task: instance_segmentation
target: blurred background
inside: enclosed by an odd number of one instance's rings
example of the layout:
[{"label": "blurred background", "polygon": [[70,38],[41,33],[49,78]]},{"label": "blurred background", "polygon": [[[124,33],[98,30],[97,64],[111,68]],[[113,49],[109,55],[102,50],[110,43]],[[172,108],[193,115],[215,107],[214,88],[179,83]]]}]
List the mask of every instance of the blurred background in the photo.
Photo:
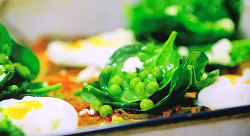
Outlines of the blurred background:
[{"label": "blurred background", "polygon": [[[13,38],[25,44],[29,44],[35,41],[39,37],[45,35],[49,35],[61,37],[66,37],[87,36],[107,31],[113,30],[120,27],[126,26],[126,22],[124,18],[124,4],[129,3],[134,4],[139,1],[137,0],[72,0],[15,0],[0,0],[0,22],[6,26]],[[250,0],[244,0],[244,6],[240,21],[240,28],[246,37],[250,37],[250,29],[249,25],[250,19]]]},{"label": "blurred background", "polygon": [[91,35],[110,30],[113,30],[119,27],[125,26],[124,13],[124,3],[134,3],[139,0],[72,0],[8,0],[0,0],[0,20],[6,27],[14,38],[19,41],[21,40],[27,44],[32,42],[40,36],[45,35],[50,35],[63,37],[86,36]]}]

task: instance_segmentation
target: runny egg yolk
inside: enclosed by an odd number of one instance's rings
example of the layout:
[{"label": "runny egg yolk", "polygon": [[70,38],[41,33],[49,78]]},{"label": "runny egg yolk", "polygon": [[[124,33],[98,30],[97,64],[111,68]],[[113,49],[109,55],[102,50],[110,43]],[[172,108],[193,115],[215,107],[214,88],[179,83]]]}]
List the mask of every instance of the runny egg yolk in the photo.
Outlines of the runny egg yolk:
[{"label": "runny egg yolk", "polygon": [[[241,76],[237,75],[223,75],[223,77],[227,77],[225,78],[229,79],[229,81],[232,85],[236,85],[237,84],[236,79],[241,78]],[[242,83],[245,84],[250,84],[250,78],[244,82]]]},{"label": "runny egg yolk", "polygon": [[26,116],[28,112],[33,112],[31,111],[37,110],[42,107],[44,106],[38,101],[34,100],[30,101],[23,101],[14,103],[10,105],[5,109],[4,109],[3,113],[9,117],[13,119],[21,119]]},{"label": "runny egg yolk", "polygon": [[70,44],[66,46],[66,48],[71,49],[80,49],[82,46],[82,42],[78,40],[79,41],[76,41],[72,43],[70,43]]},{"label": "runny egg yolk", "polygon": [[238,75],[223,75],[223,77],[227,77],[225,78],[229,79],[229,82],[234,85],[236,85],[237,84],[236,79],[242,77]]},{"label": "runny egg yolk", "polygon": [[89,43],[90,41],[90,44],[98,46],[96,45],[104,45],[108,46],[109,45],[114,45],[118,43],[114,42],[111,42],[103,40],[104,39],[100,36],[95,36],[91,37],[87,39],[86,39]]}]

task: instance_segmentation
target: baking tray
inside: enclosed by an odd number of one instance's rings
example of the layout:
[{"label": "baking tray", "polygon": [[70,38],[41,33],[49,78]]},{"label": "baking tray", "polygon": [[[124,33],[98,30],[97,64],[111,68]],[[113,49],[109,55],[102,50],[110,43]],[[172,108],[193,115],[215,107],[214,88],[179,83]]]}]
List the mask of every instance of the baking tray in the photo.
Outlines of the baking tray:
[{"label": "baking tray", "polygon": [[183,136],[181,135],[190,136],[212,136],[216,135],[221,136],[250,136],[250,105],[245,106],[223,109],[211,111],[205,111],[198,113],[191,114],[193,113],[178,115],[173,115],[169,117],[163,118],[151,119],[139,122],[124,124],[122,125],[110,126],[103,128],[97,127],[87,128],[78,131],[73,134],[69,134],[68,136],[96,135],[107,135],[111,136],[116,135],[116,136],[127,135],[141,135],[145,136],[149,135],[153,135],[157,136],[160,135]]}]

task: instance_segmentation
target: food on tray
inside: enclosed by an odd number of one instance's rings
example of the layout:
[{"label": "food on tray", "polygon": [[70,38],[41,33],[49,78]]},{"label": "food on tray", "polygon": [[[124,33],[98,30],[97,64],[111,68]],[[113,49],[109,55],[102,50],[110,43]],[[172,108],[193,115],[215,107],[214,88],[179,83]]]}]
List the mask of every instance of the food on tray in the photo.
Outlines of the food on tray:
[{"label": "food on tray", "polygon": [[[17,43],[11,39],[4,26],[0,24],[0,135],[56,135],[65,134],[91,127],[102,127],[145,120],[152,118],[168,117],[173,115],[213,110],[238,106],[249,105],[250,99],[249,89],[250,79],[250,54],[250,39],[235,40],[234,36],[237,29],[240,0],[218,1],[183,1],[141,0],[137,6],[131,8],[130,24],[132,29],[119,29],[72,42],[57,41],[41,42],[32,48],[34,53],[28,48]],[[137,42],[134,37],[139,41],[143,41],[144,43]],[[238,5],[232,4],[235,1]],[[208,10],[203,9],[208,6]],[[204,12],[208,16],[203,16]]]},{"label": "food on tray", "polygon": [[200,51],[195,51],[191,52],[187,59],[180,65],[180,58],[176,50],[174,49],[173,44],[177,33],[174,31],[164,45],[156,45],[152,44],[142,45],[131,45],[125,46],[117,50],[110,58],[106,66],[102,71],[99,77],[99,81],[93,85],[91,84],[84,87],[82,96],[89,96],[82,98],[89,103],[90,99],[97,99],[103,103],[111,106],[117,108],[130,111],[145,111],[157,113],[167,108],[170,108],[177,104],[184,96],[192,86],[192,91],[196,92],[214,82],[219,74],[217,70],[208,73],[206,77],[202,76],[205,74],[204,68],[209,60],[204,53]]}]

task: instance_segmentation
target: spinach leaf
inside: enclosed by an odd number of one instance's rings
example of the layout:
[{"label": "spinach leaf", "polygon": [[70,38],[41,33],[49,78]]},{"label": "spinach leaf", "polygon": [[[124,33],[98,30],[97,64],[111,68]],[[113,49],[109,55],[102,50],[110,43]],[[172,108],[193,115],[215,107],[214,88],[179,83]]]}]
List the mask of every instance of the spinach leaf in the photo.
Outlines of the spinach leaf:
[{"label": "spinach leaf", "polygon": [[[205,87],[213,83],[217,78],[219,74],[219,71],[217,70],[209,73],[207,77],[204,79],[201,78],[204,73],[205,73],[204,69],[208,62],[208,59],[204,52],[198,51],[193,51],[185,61],[185,62],[180,65],[174,73],[170,83],[162,89],[158,91],[148,98],[152,100],[155,104],[151,109],[146,110],[146,112],[153,113],[161,112],[163,110],[171,107],[177,104],[183,99],[186,92],[191,91],[199,91]],[[105,102],[105,104],[108,104],[116,108],[121,108],[128,111],[139,112],[145,112],[141,110],[140,109],[140,103],[138,102],[119,102],[115,101],[117,102]]]},{"label": "spinach leaf", "polygon": [[[192,45],[213,43],[222,38],[227,38],[234,39],[233,35],[235,31],[235,23],[238,24],[240,12],[239,8],[243,6],[241,0],[230,0],[230,2],[227,0],[161,0],[140,0],[136,5],[132,6],[126,8],[127,14],[127,19],[129,23],[128,27],[132,29],[135,34],[136,40],[143,42],[153,39],[158,42],[161,43],[165,42],[167,38],[171,33],[173,31],[177,31],[179,35],[176,40],[176,45],[183,45],[187,46]],[[231,3],[236,3],[235,5]]]},{"label": "spinach leaf", "polygon": [[12,48],[12,40],[9,35],[7,31],[4,26],[0,23],[0,54],[6,54],[8,56],[10,55]]},{"label": "spinach leaf", "polygon": [[[100,100],[104,104],[110,105],[114,108],[120,108],[127,111],[140,112],[154,112],[154,113],[162,111],[164,109],[171,107],[175,105],[183,99],[186,92],[191,91],[198,91],[214,82],[217,78],[219,74],[218,70],[209,73],[205,73],[205,66],[207,65],[208,61],[206,54],[201,51],[196,50],[191,53],[184,62],[180,66],[180,58],[177,52],[174,48],[174,40],[177,34],[176,32],[173,32],[165,44],[161,45],[156,45],[149,43],[146,45],[142,45],[140,44],[136,46],[134,45],[126,46],[119,49],[112,55],[108,63],[107,62],[107,67],[103,69],[99,77],[100,85],[98,82],[85,86],[82,91],[82,97],[86,102],[90,102],[96,99]],[[132,85],[127,83],[127,74],[132,74],[121,70],[126,60],[131,57],[138,57],[143,63],[143,69],[136,69],[137,74],[133,74],[133,78],[137,76],[142,70],[146,70],[150,71],[153,67],[160,67],[163,71],[163,79],[158,79],[153,82],[159,83],[159,88],[154,92],[146,92],[140,96],[136,96],[135,89],[132,88]],[[140,101],[146,98],[152,100],[155,105],[150,109],[144,110],[144,111],[140,109]],[[117,95],[110,94],[109,86],[114,84],[121,85],[122,92]],[[112,80],[112,77],[117,76],[117,75],[122,78],[114,78],[118,80]],[[142,81],[146,84],[148,84],[152,81],[148,82]],[[205,78],[204,75],[208,75]],[[146,79],[141,77],[139,78]],[[147,75],[153,76],[149,74]]]},{"label": "spinach leaf", "polygon": [[[219,67],[224,68],[221,66],[228,67],[233,67],[250,58],[250,39],[244,39],[240,40],[230,41],[232,45],[232,49],[230,53],[229,54],[231,58],[230,63],[226,64],[219,63],[209,62],[209,65],[213,65],[214,67],[221,68]],[[190,52],[194,50],[198,49],[206,53],[211,52],[212,48],[215,45],[213,44],[208,44],[206,45],[195,45],[187,47]],[[181,57],[185,58],[184,56]]]},{"label": "spinach leaf", "polygon": [[14,41],[13,40],[13,45],[12,50],[10,55],[10,59],[14,62],[18,62],[23,65],[27,67],[30,71],[31,72],[30,79],[33,79],[38,75],[40,67],[39,61],[38,59],[32,51],[27,47],[19,44]]},{"label": "spinach leaf", "polygon": [[[151,44],[145,45],[147,46],[136,45],[132,45],[123,47],[119,49],[113,54],[109,60],[108,64],[109,66],[113,66],[113,69],[109,78],[105,78],[105,73],[100,74],[99,78],[101,89],[104,91],[101,91],[97,90],[93,88],[88,88],[90,92],[90,89],[95,93],[95,92],[108,94],[108,86],[111,85],[110,81],[114,76],[118,76],[122,78],[122,79],[126,79],[126,75],[127,73],[122,71],[122,69],[126,60],[130,57],[138,57],[143,63],[143,70],[149,70],[153,69],[155,66],[159,67],[164,71],[163,75],[163,79],[159,83],[160,89],[167,85],[171,79],[174,72],[179,65],[179,61],[180,59],[178,53],[173,48],[174,40],[178,34],[174,31],[169,38],[163,46],[158,46]],[[150,96],[153,93],[145,93],[145,96],[141,97],[137,97],[132,89],[125,89],[122,91],[124,91],[121,96],[109,96],[113,99],[117,101],[132,102],[141,100]],[[141,70],[138,70],[138,74]]]},{"label": "spinach leaf", "polygon": [[9,35],[5,28],[1,23],[0,26],[0,77],[1,75],[0,84],[0,100],[2,100],[12,98],[18,98],[20,99],[25,96],[45,96],[47,93],[55,90],[61,88],[61,84],[57,84],[49,86],[44,86],[44,84],[40,82],[36,83],[31,83],[31,80],[35,78],[38,74],[39,70],[39,63],[38,59],[32,51],[27,47],[21,45],[12,40]]},{"label": "spinach leaf", "polygon": [[110,96],[109,98],[108,93],[94,87],[90,85],[87,85],[86,87],[90,93],[94,95],[97,99],[103,102],[109,102],[110,100]]},{"label": "spinach leaf", "polygon": [[[141,48],[144,47],[142,44],[138,44],[134,45],[130,45],[119,48],[110,58],[107,63],[107,66],[115,66],[120,63],[122,63],[127,60],[127,59],[140,51],[141,51]],[[106,77],[104,72],[102,72],[99,77],[100,87],[103,90],[107,92],[108,90],[108,82],[110,78],[111,77]]]},{"label": "spinach leaf", "polygon": [[[173,106],[179,102],[183,98],[185,94],[189,89],[190,86],[193,86],[200,87],[196,89],[201,89],[212,83],[217,79],[218,75],[218,71],[213,72],[205,79],[201,80],[202,75],[205,73],[204,69],[208,62],[208,59],[204,52],[198,51],[193,51],[185,61],[185,62],[181,64],[181,65],[175,72],[170,83],[170,85],[165,89],[169,89],[166,95],[166,91],[161,90],[161,93],[157,94],[159,96],[164,96],[166,97],[160,99],[156,97],[151,99],[155,104],[153,108],[150,109],[146,112],[159,112],[163,110],[164,109],[169,108]],[[194,91],[198,91],[196,90],[191,90]]]},{"label": "spinach leaf", "polygon": [[94,82],[88,84],[84,86],[82,90],[80,95],[83,100],[88,103],[90,103],[94,100],[101,100],[99,99],[94,95],[88,91],[87,85],[90,85],[98,89],[100,89],[100,83],[98,81],[94,81]]}]

